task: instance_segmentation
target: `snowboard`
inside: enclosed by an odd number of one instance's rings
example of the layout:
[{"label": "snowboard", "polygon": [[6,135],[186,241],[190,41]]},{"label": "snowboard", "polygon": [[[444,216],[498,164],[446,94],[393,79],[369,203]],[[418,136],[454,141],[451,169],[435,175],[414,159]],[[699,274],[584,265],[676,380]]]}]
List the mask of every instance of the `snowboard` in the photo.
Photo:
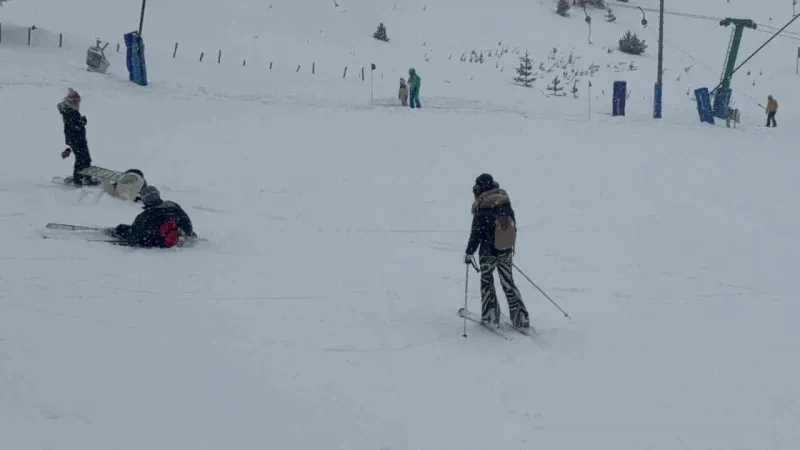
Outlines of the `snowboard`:
[{"label": "snowboard", "polygon": [[94,179],[87,184],[81,185],[74,184],[72,176],[63,177],[57,176],[51,178],[51,182],[55,184],[63,184],[75,187],[93,187],[101,184],[98,180],[105,180],[113,183],[125,185],[135,183],[139,178],[137,174],[131,173],[120,172],[96,166],[91,166],[80,171],[80,174],[89,176]]},{"label": "snowboard", "polygon": [[138,174],[115,171],[97,166],[91,166],[80,171],[80,174],[90,176],[96,179],[106,180],[115,183],[125,185],[135,183],[139,178]]},{"label": "snowboard", "polygon": [[92,181],[87,184],[78,185],[73,182],[73,176],[64,177],[56,176],[51,178],[51,183],[71,187],[78,188],[91,187],[95,187],[100,186],[100,182]]}]

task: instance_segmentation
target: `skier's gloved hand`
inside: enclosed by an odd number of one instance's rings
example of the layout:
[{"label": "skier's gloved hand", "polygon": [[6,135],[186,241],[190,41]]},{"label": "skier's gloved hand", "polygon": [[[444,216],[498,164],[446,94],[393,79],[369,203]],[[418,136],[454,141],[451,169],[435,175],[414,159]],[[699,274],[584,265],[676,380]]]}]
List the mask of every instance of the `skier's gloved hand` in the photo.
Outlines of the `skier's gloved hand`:
[{"label": "skier's gloved hand", "polygon": [[129,234],[131,227],[130,225],[126,224],[121,224],[114,228],[113,236],[120,238],[125,238]]},{"label": "skier's gloved hand", "polygon": [[469,254],[465,254],[464,259],[464,263],[468,265],[472,264],[473,260],[473,255]]},{"label": "skier's gloved hand", "polygon": [[71,148],[66,148],[61,154],[62,159],[65,159],[69,157],[71,153]]}]

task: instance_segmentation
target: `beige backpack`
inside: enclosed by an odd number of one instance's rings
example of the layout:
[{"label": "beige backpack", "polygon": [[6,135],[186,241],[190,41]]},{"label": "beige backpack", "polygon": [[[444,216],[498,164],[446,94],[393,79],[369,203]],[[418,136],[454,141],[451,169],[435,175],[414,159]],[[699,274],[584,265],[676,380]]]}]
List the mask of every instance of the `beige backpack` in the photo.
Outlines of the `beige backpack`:
[{"label": "beige backpack", "polygon": [[480,209],[482,213],[493,214],[495,218],[494,223],[494,245],[495,249],[502,251],[515,248],[517,234],[517,230],[515,222],[509,214],[510,204],[510,198],[505,190],[498,188],[494,188],[479,195],[473,204],[472,211],[477,214]]},{"label": "beige backpack", "polygon": [[516,224],[509,214],[507,208],[499,207],[495,217],[494,228],[494,243],[495,249],[503,251],[515,248],[517,233]]}]

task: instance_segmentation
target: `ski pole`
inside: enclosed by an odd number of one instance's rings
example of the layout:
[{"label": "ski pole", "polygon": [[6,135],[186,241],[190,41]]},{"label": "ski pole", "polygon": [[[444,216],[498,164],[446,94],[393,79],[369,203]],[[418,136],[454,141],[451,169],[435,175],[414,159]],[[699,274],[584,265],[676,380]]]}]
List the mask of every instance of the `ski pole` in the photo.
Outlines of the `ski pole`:
[{"label": "ski pole", "polygon": [[529,277],[514,263],[512,263],[513,267],[534,286],[537,290],[565,315],[566,318],[572,320],[570,316],[546,293]]},{"label": "ski pole", "polygon": [[466,330],[467,324],[467,318],[466,318],[468,295],[468,286],[469,270],[469,266],[465,266],[465,286],[464,309],[464,322],[463,337],[466,338],[467,336]]}]

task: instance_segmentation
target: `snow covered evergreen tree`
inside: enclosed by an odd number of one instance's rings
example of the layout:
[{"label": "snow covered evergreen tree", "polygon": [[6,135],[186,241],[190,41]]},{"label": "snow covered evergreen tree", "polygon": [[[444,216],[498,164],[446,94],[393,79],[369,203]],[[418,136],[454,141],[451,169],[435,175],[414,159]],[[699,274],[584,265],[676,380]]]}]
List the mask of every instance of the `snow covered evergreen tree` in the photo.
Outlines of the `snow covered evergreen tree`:
[{"label": "snow covered evergreen tree", "polygon": [[519,57],[520,63],[516,70],[517,75],[514,79],[514,82],[525,87],[531,87],[535,79],[533,76],[533,62],[528,53],[527,50],[524,56]]},{"label": "snow covered evergreen tree", "polygon": [[374,38],[381,41],[388,42],[389,42],[389,38],[388,37],[386,28],[383,22],[381,22],[378,27],[376,31],[373,35]]},{"label": "snow covered evergreen tree", "polygon": [[557,75],[552,82],[546,88],[550,93],[551,96],[565,96],[567,93],[563,92],[564,88],[561,84],[561,81]]},{"label": "snow covered evergreen tree", "polygon": [[641,55],[646,50],[647,46],[644,40],[642,40],[634,33],[628,30],[619,41],[619,50],[625,53],[633,55]]}]

